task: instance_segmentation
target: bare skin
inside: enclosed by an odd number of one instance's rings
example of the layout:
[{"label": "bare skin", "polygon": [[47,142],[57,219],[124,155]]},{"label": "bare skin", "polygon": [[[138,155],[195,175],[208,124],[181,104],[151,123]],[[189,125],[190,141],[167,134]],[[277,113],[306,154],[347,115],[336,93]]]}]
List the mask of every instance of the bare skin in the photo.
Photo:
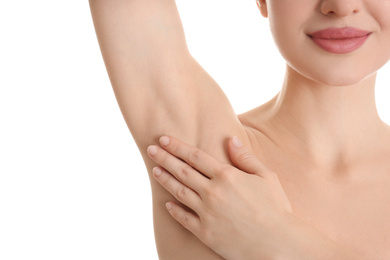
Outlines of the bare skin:
[{"label": "bare skin", "polygon": [[[386,220],[390,218],[390,164],[387,159],[390,155],[390,136],[389,127],[378,120],[368,124],[373,117],[357,117],[348,122],[348,117],[344,117],[344,124],[340,116],[340,121],[331,126],[327,120],[325,128],[323,122],[327,114],[316,114],[317,121],[311,125],[318,130],[305,132],[308,128],[301,128],[299,124],[294,124],[294,128],[286,128],[282,121],[283,115],[279,117],[269,117],[270,110],[266,111],[266,106],[272,103],[241,116],[241,120],[251,126],[249,132],[253,139],[253,152],[269,167],[277,173],[292,206],[294,213],[333,239],[349,246],[370,259],[390,259],[390,224]],[[292,117],[293,112],[289,106],[290,120],[309,120],[313,114],[314,109],[299,110],[300,117]],[[369,114],[368,106],[361,106],[360,115]],[[337,106],[341,103],[331,102],[330,107]],[[259,114],[263,117],[264,121],[259,120]],[[363,97],[357,101],[364,102]],[[336,112],[342,114],[342,109]],[[332,132],[335,128],[340,130]],[[275,129],[279,129],[277,135]]]},{"label": "bare skin", "polygon": [[[390,47],[389,32],[390,28],[390,6],[384,2],[379,6],[372,1],[354,0],[325,0],[275,1],[259,1],[259,7],[263,16],[274,19],[275,27],[294,33],[286,24],[300,28],[303,10],[307,11],[307,24],[330,26],[341,22],[346,25],[361,26],[368,24],[375,33],[361,50],[342,59],[324,53],[315,46],[305,42],[303,48],[308,51],[313,60],[305,61],[295,55],[303,42],[290,41],[288,33],[275,34],[287,62],[285,82],[280,94],[269,102],[247,113],[237,116],[219,86],[201,67],[189,53],[174,0],[90,0],[91,10],[100,46],[110,79],[123,115],[144,159],[150,176],[153,198],[155,236],[160,259],[223,259],[204,244],[200,240],[174,220],[165,208],[165,202],[174,200],[173,196],[156,182],[152,175],[152,168],[157,165],[147,156],[146,149],[150,144],[157,143],[160,136],[168,134],[199,148],[223,163],[230,163],[226,148],[227,139],[236,135],[263,163],[277,174],[291,204],[294,213],[331,238],[371,259],[390,259],[390,207],[390,161],[390,131],[388,126],[382,122],[376,112],[374,93],[376,71],[390,58]],[[298,18],[291,17],[287,22],[276,18],[293,9],[301,11]],[[307,9],[308,3],[316,5]]]},{"label": "bare skin", "polygon": [[[324,235],[320,227],[311,224],[293,211],[290,201],[283,188],[278,175],[259,161],[254,154],[241,145],[235,145],[234,137],[228,144],[229,155],[235,167],[217,161],[205,153],[194,147],[189,146],[172,137],[160,137],[161,148],[152,144],[148,149],[148,155],[160,166],[153,169],[155,179],[181,203],[189,208],[183,207],[176,203],[169,202],[169,211],[173,218],[194,234],[203,242],[217,253],[230,260],[241,259],[253,260],[262,259],[309,259],[324,260],[328,259],[339,260],[382,259],[381,255],[361,250],[354,244],[343,243],[337,238],[331,239],[332,235]],[[380,212],[381,218],[387,217]]]}]

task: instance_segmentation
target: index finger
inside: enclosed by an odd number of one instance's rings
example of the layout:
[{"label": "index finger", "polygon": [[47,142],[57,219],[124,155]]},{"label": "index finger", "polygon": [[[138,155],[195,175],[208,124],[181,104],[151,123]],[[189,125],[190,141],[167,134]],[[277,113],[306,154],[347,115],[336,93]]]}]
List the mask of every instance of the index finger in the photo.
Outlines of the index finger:
[{"label": "index finger", "polygon": [[167,136],[162,136],[159,141],[162,148],[170,153],[176,157],[181,159],[191,166],[204,175],[209,178],[213,178],[219,170],[221,168],[222,164],[214,158],[209,155],[201,150],[197,148],[187,144],[173,137]]}]

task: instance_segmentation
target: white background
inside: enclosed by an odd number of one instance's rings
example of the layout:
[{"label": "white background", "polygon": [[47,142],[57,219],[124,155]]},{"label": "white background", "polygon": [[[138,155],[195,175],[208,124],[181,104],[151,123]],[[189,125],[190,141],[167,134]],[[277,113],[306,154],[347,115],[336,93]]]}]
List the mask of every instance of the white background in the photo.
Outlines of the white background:
[{"label": "white background", "polygon": [[[0,1],[0,260],[19,259],[157,259],[154,242],[152,223],[151,198],[148,177],[141,158],[121,115],[111,88],[97,42],[87,1],[73,0],[63,1],[43,0]],[[274,45],[268,29],[267,20],[261,17],[253,0],[178,0],[177,4],[181,14],[189,47],[193,55],[224,89],[238,114],[259,105],[271,98],[278,92],[284,71],[284,64]],[[384,121],[390,122],[389,86],[390,82],[390,69],[387,65],[378,76],[377,96],[378,110]]]}]

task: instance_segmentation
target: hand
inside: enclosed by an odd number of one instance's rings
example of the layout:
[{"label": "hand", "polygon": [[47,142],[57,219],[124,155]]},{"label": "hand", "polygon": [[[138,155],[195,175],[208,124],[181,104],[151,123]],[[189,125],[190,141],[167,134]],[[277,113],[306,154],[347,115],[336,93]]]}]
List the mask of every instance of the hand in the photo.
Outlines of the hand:
[{"label": "hand", "polygon": [[277,175],[268,169],[247,150],[236,137],[230,140],[228,147],[230,157],[237,168],[220,162],[200,150],[171,137],[161,137],[160,142],[161,147],[151,145],[148,149],[148,154],[160,167],[155,167],[153,171],[155,179],[180,202],[192,210],[192,212],[173,202],[167,203],[167,207],[172,217],[195,235],[205,244],[221,256],[227,259],[267,259],[275,255],[283,245],[283,233],[286,226],[287,220],[292,213],[291,205],[281,185]]}]

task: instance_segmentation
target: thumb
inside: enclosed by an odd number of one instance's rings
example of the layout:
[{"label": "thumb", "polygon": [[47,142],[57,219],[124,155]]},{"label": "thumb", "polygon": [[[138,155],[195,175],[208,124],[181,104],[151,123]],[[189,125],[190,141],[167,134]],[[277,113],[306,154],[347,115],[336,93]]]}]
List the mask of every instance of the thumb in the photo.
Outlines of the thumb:
[{"label": "thumb", "polygon": [[243,146],[242,142],[235,135],[230,141],[228,145],[228,150],[230,158],[234,165],[241,170],[248,173],[253,174],[260,175],[258,176],[264,177],[264,176],[268,170],[253,154],[250,150]]}]

